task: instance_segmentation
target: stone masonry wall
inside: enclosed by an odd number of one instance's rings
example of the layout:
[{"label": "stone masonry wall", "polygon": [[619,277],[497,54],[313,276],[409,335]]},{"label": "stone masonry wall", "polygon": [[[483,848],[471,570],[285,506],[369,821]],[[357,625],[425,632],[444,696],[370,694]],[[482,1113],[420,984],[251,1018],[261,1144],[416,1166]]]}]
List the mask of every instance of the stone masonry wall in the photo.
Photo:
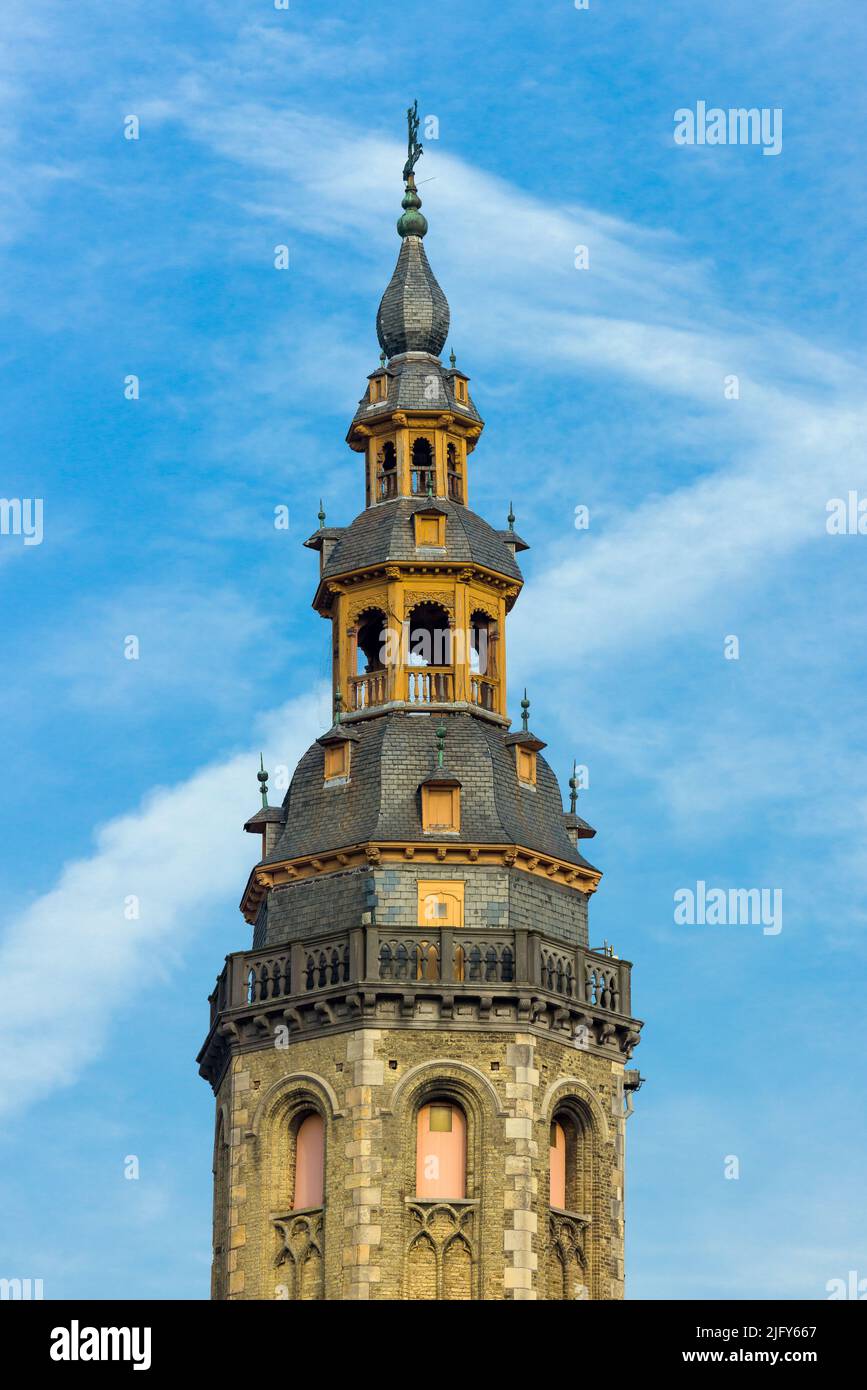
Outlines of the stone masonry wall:
[{"label": "stone masonry wall", "polygon": [[[291,1206],[289,1136],[292,1107],[315,1105],[326,1121],[326,1184],[322,1244],[322,1283],[307,1297],[352,1300],[434,1297],[480,1297],[488,1300],[545,1298],[549,1295],[548,1129],[557,1106],[570,1098],[582,1106],[592,1132],[592,1221],[586,1240],[586,1284],[593,1298],[623,1298],[623,1119],[621,1063],[536,1031],[453,1030],[365,1027],[275,1047],[273,1040],[233,1058],[217,1096],[229,1142],[228,1245],[215,1285],[230,1298],[287,1298],[287,1264],[280,1265],[281,1241],[273,1220]],[[419,1106],[434,1097],[450,1097],[462,1105],[468,1121],[468,1202],[432,1221],[429,1239],[417,1240],[429,1211],[414,1204],[416,1116]],[[473,1260],[459,1258],[464,1246],[449,1241],[449,1222],[461,1222]]]}]

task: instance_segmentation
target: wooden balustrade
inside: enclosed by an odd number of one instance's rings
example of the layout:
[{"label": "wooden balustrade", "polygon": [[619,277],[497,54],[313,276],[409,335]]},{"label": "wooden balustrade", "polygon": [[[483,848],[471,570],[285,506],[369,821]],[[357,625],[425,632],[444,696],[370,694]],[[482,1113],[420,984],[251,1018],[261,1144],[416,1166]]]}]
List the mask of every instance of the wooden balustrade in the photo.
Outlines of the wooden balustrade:
[{"label": "wooden balustrade", "polygon": [[424,667],[408,667],[405,672],[406,680],[406,701],[412,704],[450,702],[454,700],[454,673],[450,667]]},{"label": "wooden balustrade", "polygon": [[470,682],[471,702],[484,709],[492,711],[496,709],[496,701],[497,681],[475,674],[471,674]]},{"label": "wooden balustrade", "polygon": [[378,476],[379,496],[381,500],[387,500],[398,497],[398,481],[396,471],[392,470],[385,472],[381,472]]},{"label": "wooden balustrade", "polygon": [[[455,677],[454,668],[443,666],[409,666],[402,671],[404,693],[403,698],[410,704],[450,703],[454,701]],[[388,671],[383,669],[349,677],[349,707],[353,712],[388,703]],[[471,672],[470,679],[470,699],[473,704],[488,711],[496,711],[498,699],[498,680]]]},{"label": "wooden balustrade", "polygon": [[352,710],[359,710],[386,703],[387,697],[387,673],[385,669],[350,678],[350,706]]}]

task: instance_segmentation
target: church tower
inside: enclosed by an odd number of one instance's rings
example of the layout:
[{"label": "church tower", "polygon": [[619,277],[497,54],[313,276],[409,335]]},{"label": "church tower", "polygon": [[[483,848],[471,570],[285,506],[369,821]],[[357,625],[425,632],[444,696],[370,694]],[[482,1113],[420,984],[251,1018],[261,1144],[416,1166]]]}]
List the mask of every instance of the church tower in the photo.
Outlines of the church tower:
[{"label": "church tower", "polygon": [[626,1067],[642,1026],[630,1014],[630,963],[589,944],[588,903],[601,877],[580,848],[596,832],[577,814],[574,776],[568,813],[523,699],[520,726],[513,733],[507,705],[506,620],[523,587],[517,556],[528,547],[513,528],[495,529],[470,509],[471,459],[484,425],[453,352],[443,365],[450,310],[424,251],[427,226],[415,184],[418,120],[412,108],[397,263],[376,315],[381,355],[346,435],[362,471],[365,508],[348,526],[321,525],[304,544],[319,555],[314,608],[329,623],[333,666],[333,723],[302,757],[281,807],[270,807],[262,769],[262,806],[245,826],[262,848],[240,904],[253,930],[252,948],[228,956],[210,1000],[212,1023],[198,1062],[215,1095],[213,1299],[617,1299],[623,1297],[625,1119],[641,1077]]}]

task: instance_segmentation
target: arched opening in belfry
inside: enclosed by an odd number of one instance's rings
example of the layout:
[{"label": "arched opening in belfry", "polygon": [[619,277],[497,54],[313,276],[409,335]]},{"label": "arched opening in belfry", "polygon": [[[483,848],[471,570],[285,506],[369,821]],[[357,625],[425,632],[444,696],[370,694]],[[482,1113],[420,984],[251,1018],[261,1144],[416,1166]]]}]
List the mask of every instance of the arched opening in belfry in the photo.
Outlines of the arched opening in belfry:
[{"label": "arched opening in belfry", "polygon": [[413,495],[424,496],[435,493],[434,455],[431,441],[423,437],[414,439],[412,447],[411,488]]},{"label": "arched opening in belfry", "polygon": [[470,666],[472,671],[477,674],[494,676],[493,658],[497,624],[488,614],[480,610],[473,610],[470,620]]},{"label": "arched opening in belfry", "polygon": [[447,609],[435,602],[422,602],[412,610],[406,623],[404,653],[404,663],[407,668],[407,699],[412,703],[423,703],[449,701],[453,700],[453,634]]},{"label": "arched opening in belfry", "polygon": [[363,675],[382,670],[385,666],[386,628],[386,616],[379,608],[366,611],[360,618],[356,636],[357,658],[356,675]]},{"label": "arched opening in belfry", "polygon": [[470,674],[471,696],[473,703],[490,710],[495,708],[496,698],[498,623],[482,610],[474,610],[470,617]]},{"label": "arched opening in belfry", "polygon": [[379,499],[384,500],[396,497],[398,492],[397,479],[397,461],[395,444],[391,441],[385,441],[377,455],[377,487]]},{"label": "arched opening in belfry", "polygon": [[350,679],[351,695],[350,709],[359,710],[385,702],[387,689],[387,665],[388,641],[387,621],[385,613],[379,609],[369,609],[360,615],[355,633],[355,675]]},{"label": "arched opening in belfry", "polygon": [[411,666],[440,667],[452,667],[452,631],[447,610],[437,603],[425,602],[414,608],[409,617],[407,664]]},{"label": "arched opening in belfry", "polygon": [[457,447],[454,442],[448,442],[447,447],[447,490],[449,499],[456,502],[463,503],[464,499],[461,465]]}]

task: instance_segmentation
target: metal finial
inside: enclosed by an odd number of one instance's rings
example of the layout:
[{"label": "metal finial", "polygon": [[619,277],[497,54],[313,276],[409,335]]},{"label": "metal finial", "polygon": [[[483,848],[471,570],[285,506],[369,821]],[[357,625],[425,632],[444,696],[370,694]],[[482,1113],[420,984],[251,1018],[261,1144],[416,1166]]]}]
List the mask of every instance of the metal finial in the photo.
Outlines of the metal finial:
[{"label": "metal finial", "polygon": [[530,702],[527,696],[527,691],[525,687],[524,693],[524,697],[521,702],[522,718],[522,726],[524,732],[528,732],[528,725]]},{"label": "metal finial", "polygon": [[257,774],[257,779],[260,784],[260,790],[262,801],[262,805],[264,809],[268,809],[268,796],[267,785],[269,773],[264,769],[263,755],[260,752],[260,770]]},{"label": "metal finial", "polygon": [[326,515],[323,505],[322,499],[320,498],[318,517],[320,528],[325,525]]},{"label": "metal finial", "polygon": [[417,139],[419,127],[418,102],[416,98],[412,107],[407,108],[407,141],[408,157],[403,170],[404,183],[414,178],[414,168],[424,149]]},{"label": "metal finial", "polygon": [[509,530],[514,532],[514,524],[516,519],[513,510],[513,504],[510,499],[510,510],[507,519]]},{"label": "metal finial", "polygon": [[414,170],[416,164],[424,149],[417,139],[419,126],[417,99],[413,106],[407,109],[408,145],[408,155],[403,171],[405,192],[401,205],[404,211],[396,224],[400,237],[411,236],[425,237],[428,225],[426,219],[420,211],[421,202],[416,189]]},{"label": "metal finial", "polygon": [[387,359],[385,350],[383,349],[380,354],[380,363],[381,367],[385,367]]},{"label": "metal finial", "polygon": [[444,720],[441,721],[435,732],[437,740],[437,765],[440,770],[443,766],[445,741],[447,730]]},{"label": "metal finial", "polygon": [[427,496],[429,500],[433,498],[433,484],[432,480],[429,475],[427,487]]},{"label": "metal finial", "polygon": [[576,806],[578,794],[577,760],[573,760],[573,764],[572,775],[569,780],[570,796],[570,810],[573,815],[576,813]]},{"label": "metal finial", "polygon": [[453,348],[452,347],[449,360],[451,369],[454,370],[456,366],[456,356]]},{"label": "metal finial", "polygon": [[341,718],[343,705],[343,699],[339,684],[335,694],[334,702],[335,718],[335,724],[339,724],[341,722]]}]

